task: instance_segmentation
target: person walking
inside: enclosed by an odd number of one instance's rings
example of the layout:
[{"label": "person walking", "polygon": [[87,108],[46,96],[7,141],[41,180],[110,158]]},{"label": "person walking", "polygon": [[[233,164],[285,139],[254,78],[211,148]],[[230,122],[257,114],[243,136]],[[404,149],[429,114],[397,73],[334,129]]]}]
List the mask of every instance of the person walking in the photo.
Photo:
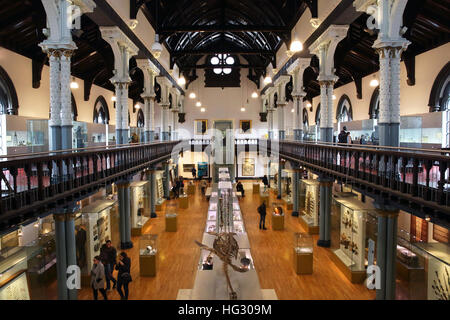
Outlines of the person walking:
[{"label": "person walking", "polygon": [[200,184],[201,190],[202,195],[205,195],[206,189],[207,187],[207,183],[203,178]]},{"label": "person walking", "polygon": [[261,205],[257,209],[260,216],[259,226],[259,230],[260,229],[266,230],[265,224],[266,210],[266,205],[264,200]]},{"label": "person walking", "polygon": [[196,178],[197,172],[194,166],[191,171],[194,181]]},{"label": "person walking", "polygon": [[346,126],[344,126],[338,136],[338,143],[349,143],[347,142],[348,140],[347,136],[349,133],[345,130],[347,130]]},{"label": "person walking", "polygon": [[262,179],[262,181],[264,185],[264,192],[268,191],[267,190],[268,184],[269,184],[268,180],[267,175],[264,175]]},{"label": "person walking", "polygon": [[[129,290],[128,286],[132,279],[130,272],[131,272],[131,260],[124,251],[119,254],[119,259],[116,265],[116,270],[118,270],[117,286],[117,290],[122,300],[128,300]],[[122,286],[124,290],[122,292]]]},{"label": "person walking", "polygon": [[116,261],[117,253],[116,249],[112,246],[111,240],[107,240],[102,246],[100,250],[100,255],[102,264],[104,265],[105,271],[106,285],[106,289],[108,292],[111,288],[110,283],[112,280],[113,284],[113,290],[114,288],[115,290],[117,281],[114,278],[113,274],[114,268]]},{"label": "person walking", "polygon": [[237,192],[241,192],[243,198],[245,196],[244,192],[245,194],[244,189],[242,183],[239,181],[237,181],[236,190]]},{"label": "person walking", "polygon": [[94,300],[98,300],[98,291],[100,291],[104,299],[104,300],[108,300],[106,291],[104,287],[105,283],[105,270],[103,264],[102,264],[100,256],[95,256],[93,260],[93,265],[91,271],[91,287],[93,290],[93,294]]}]

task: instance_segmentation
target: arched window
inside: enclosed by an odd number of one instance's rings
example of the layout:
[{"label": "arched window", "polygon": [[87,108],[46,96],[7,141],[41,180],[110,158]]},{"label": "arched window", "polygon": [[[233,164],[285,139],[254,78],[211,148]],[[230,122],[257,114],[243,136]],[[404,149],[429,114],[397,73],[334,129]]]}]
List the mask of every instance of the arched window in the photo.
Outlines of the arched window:
[{"label": "arched window", "polygon": [[0,65],[0,114],[18,115],[18,101],[16,92],[12,81],[9,76],[4,69]]},{"label": "arched window", "polygon": [[440,111],[444,111],[449,110],[450,78],[450,62],[448,62],[442,69],[437,76],[433,84],[432,89],[430,93],[429,103],[428,104],[430,108],[430,112]]},{"label": "arched window", "polygon": [[103,96],[99,96],[96,100],[94,105],[93,122],[96,123],[104,124],[108,124],[110,119],[109,113],[109,109],[105,98]]},{"label": "arched window", "polygon": [[308,132],[309,130],[309,126],[308,113],[306,109],[304,107],[303,112],[302,120],[303,122],[303,130],[304,132]]},{"label": "arched window", "polygon": [[139,128],[143,128],[144,126],[144,114],[142,110],[143,109],[139,109],[138,111],[137,118],[137,127]]},{"label": "arched window", "polygon": [[337,105],[336,114],[336,118],[338,122],[338,123],[352,121],[352,108],[351,103],[349,98],[345,93],[340,99]]},{"label": "arched window", "polygon": [[380,102],[379,97],[379,86],[375,88],[372,94],[369,109],[369,119],[378,119],[379,115],[379,106]]}]

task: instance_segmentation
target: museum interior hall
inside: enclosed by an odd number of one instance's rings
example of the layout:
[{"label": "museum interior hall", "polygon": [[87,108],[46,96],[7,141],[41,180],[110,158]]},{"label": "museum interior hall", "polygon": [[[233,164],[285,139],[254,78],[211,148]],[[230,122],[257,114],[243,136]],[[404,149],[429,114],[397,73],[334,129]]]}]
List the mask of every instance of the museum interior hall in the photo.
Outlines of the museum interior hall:
[{"label": "museum interior hall", "polygon": [[258,302],[281,300],[450,300],[450,0],[0,0],[0,300],[250,300]]}]

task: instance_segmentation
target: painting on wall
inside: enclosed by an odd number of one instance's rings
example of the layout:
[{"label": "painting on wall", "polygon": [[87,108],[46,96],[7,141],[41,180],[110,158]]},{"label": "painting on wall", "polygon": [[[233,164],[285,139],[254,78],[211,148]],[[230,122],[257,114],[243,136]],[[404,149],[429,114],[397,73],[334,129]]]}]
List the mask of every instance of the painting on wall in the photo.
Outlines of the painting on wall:
[{"label": "painting on wall", "polygon": [[196,119],[198,120],[194,120],[194,134],[197,135],[204,135],[206,132],[208,128],[207,127],[207,120],[205,119]]},{"label": "painting on wall", "polygon": [[183,172],[186,172],[191,173],[193,168],[195,168],[195,164],[183,164]]},{"label": "painting on wall", "polygon": [[255,174],[255,162],[253,158],[245,158],[242,164],[242,176],[254,176]]},{"label": "painting on wall", "polygon": [[239,126],[241,135],[242,134],[251,134],[251,120],[240,120],[240,124]]}]

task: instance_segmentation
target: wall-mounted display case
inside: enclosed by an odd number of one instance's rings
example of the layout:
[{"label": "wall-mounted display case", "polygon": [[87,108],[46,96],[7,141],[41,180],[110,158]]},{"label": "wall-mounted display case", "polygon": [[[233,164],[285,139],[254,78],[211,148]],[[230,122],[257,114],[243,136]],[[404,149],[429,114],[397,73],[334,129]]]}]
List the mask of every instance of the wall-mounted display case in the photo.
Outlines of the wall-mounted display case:
[{"label": "wall-mounted display case", "polygon": [[320,197],[319,188],[320,184],[317,180],[311,179],[304,179],[300,181],[303,186],[305,191],[304,202],[303,210],[299,220],[302,226],[306,229],[309,234],[318,234],[319,230],[319,201]]},{"label": "wall-mounted display case", "polygon": [[292,184],[294,180],[294,170],[288,169],[283,169],[282,172],[282,198],[285,202],[287,207],[287,210],[292,210],[293,208],[293,199]]},{"label": "wall-mounted display case", "polygon": [[149,211],[147,197],[149,196],[147,193],[147,187],[148,181],[138,181],[130,183],[130,197],[131,202],[130,206],[131,212],[131,231],[133,236],[140,236],[142,232],[142,228],[149,219]]},{"label": "wall-mounted display case", "polygon": [[149,276],[153,277],[156,276],[157,260],[158,251],[157,242],[157,235],[153,234],[146,234],[140,236],[139,243],[139,258],[140,276]]},{"label": "wall-mounted display case", "polygon": [[88,139],[88,143],[86,144],[90,147],[97,146],[102,146],[106,145],[107,135],[107,127],[108,125],[97,123],[87,123]]},{"label": "wall-mounted display case", "polygon": [[[369,261],[376,261],[375,252],[377,225],[377,210],[371,202],[362,202],[353,196],[348,196],[342,195],[339,197],[334,197],[332,207],[333,214],[332,221],[338,219],[338,223],[332,223],[332,232],[331,247],[334,254],[332,257],[335,263],[352,283],[362,283],[366,277],[366,271]],[[339,237],[335,236],[338,232]]]},{"label": "wall-mounted display case", "polygon": [[92,203],[84,207],[77,213],[75,221],[76,231],[76,241],[77,257],[78,264],[81,269],[82,273],[85,277],[90,277],[90,271],[92,267],[94,257],[100,254],[101,247],[107,240],[111,240],[112,231],[111,222],[111,216],[110,211],[117,201],[113,200],[97,200]]},{"label": "wall-mounted display case", "polygon": [[73,121],[72,134],[72,148],[84,148],[88,146],[88,142],[89,142],[88,136],[87,123],[78,121]]}]

